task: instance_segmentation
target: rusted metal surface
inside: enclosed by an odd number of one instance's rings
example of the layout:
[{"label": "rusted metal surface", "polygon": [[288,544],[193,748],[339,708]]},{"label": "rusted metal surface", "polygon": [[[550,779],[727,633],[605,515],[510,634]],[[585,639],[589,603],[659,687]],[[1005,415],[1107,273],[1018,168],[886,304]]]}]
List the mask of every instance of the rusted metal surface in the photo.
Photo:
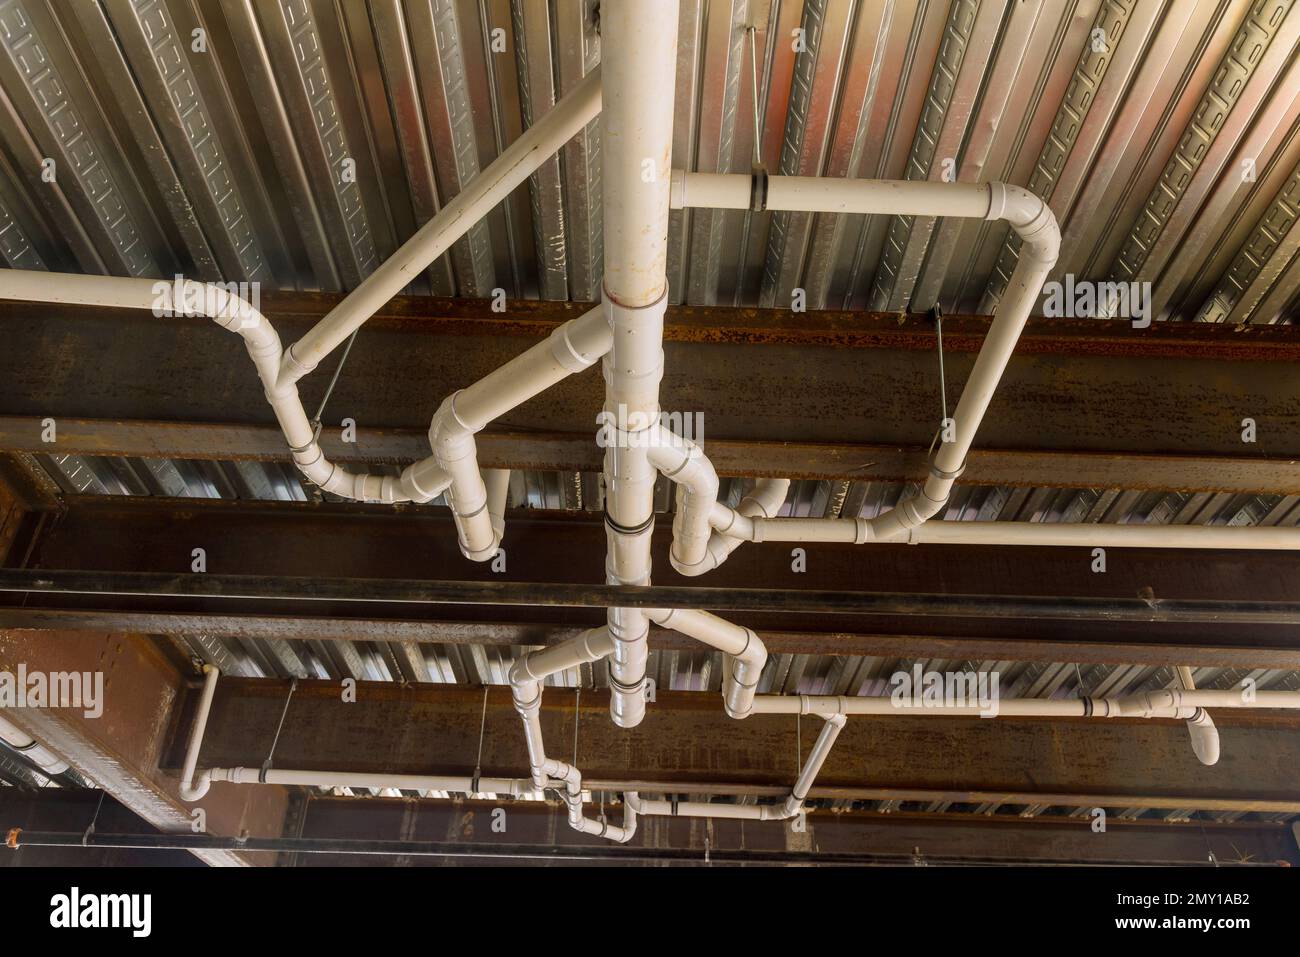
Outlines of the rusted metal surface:
[{"label": "rusted metal surface", "polygon": [[[1240,457],[1289,460],[1300,458],[1300,409],[1294,401],[1292,374],[1297,337],[1284,327],[1256,330],[1214,325],[1167,325],[1129,332],[1050,322],[1032,324],[991,405],[976,444],[990,449]],[[934,340],[917,320],[844,314],[837,321],[774,311],[763,314],[709,342],[691,323],[674,322],[666,345],[665,410],[703,414],[705,440],[852,442],[912,448],[928,447],[940,408]],[[92,309],[36,308],[20,304],[0,312],[0,328],[9,347],[0,357],[0,410],[18,416],[267,424],[273,421],[252,368],[233,337],[206,320],[172,319]],[[330,415],[355,419],[360,429],[425,429],[439,398],[476,380],[528,346],[574,308],[556,307],[548,319],[491,315],[472,303],[460,311],[481,310],[476,317],[384,315],[365,326],[331,400]],[[572,377],[511,413],[497,428],[592,435],[603,396],[598,374]],[[969,333],[958,320],[945,337],[950,393],[967,376],[985,325],[976,319]],[[270,310],[285,341],[304,333],[314,317]],[[1241,442],[1242,418],[1257,421],[1257,442]],[[326,384],[302,384],[309,406]],[[709,319],[703,329],[726,329],[726,322]]]},{"label": "rusted metal surface", "polygon": [[[1300,812],[1300,737],[1294,716],[1218,714],[1224,757],[1212,768],[1198,764],[1182,722],[1072,719],[1063,721],[900,717],[849,719],[812,792],[812,798],[1176,808]],[[797,720],[794,716],[755,716],[740,722],[727,718],[716,695],[660,691],[642,726],[620,729],[607,721],[608,695],[604,691],[547,689],[541,717],[546,734],[569,752],[578,720],[577,761],[591,790],[776,795],[787,793],[798,771]],[[277,768],[469,775],[475,773],[482,724],[482,775],[518,776],[527,772],[527,755],[508,687],[495,688],[478,688],[361,684],[354,703],[345,703],[337,682],[298,683],[276,749]],[[289,687],[285,681],[231,678],[219,685],[199,766],[258,766],[275,732]],[[810,747],[817,730],[811,718],[802,730],[803,746]],[[172,766],[179,762],[184,743],[178,738],[167,751]]]},{"label": "rusted metal surface", "polygon": [[0,461],[0,566],[4,565],[9,557],[9,552],[28,513],[28,504],[14,487],[9,478],[10,462]]},{"label": "rusted metal surface", "polygon": [[[1009,862],[1143,864],[1205,864],[1210,857],[1224,864],[1238,862],[1300,864],[1300,854],[1286,826],[1263,823],[1177,823],[1111,819],[1105,832],[1093,832],[1090,817],[1076,819],[924,813],[834,813],[815,811],[808,815],[806,832],[794,835],[786,825],[721,820],[709,822],[679,818],[642,818],[630,848],[645,855],[635,863],[656,864],[654,851],[671,848],[696,851],[700,866],[714,859],[718,851],[745,851],[772,856],[772,863],[792,862],[806,852],[806,863],[816,863],[819,855],[856,854],[882,862],[915,865],[950,863]],[[521,802],[457,801],[385,798],[361,800],[314,795],[307,802],[300,837],[456,842],[479,846],[486,851],[504,844],[601,848],[602,844],[570,830],[559,807]],[[313,865],[363,865],[376,862],[352,856],[313,855],[298,862]],[[401,865],[457,863],[448,859],[407,857]],[[493,860],[459,860],[459,864],[490,865]],[[501,810],[505,813],[505,831],[500,830]]]},{"label": "rusted metal surface", "polygon": [[[179,799],[177,775],[161,769],[160,762],[167,739],[174,734],[178,702],[184,698],[187,683],[151,640],[140,635],[79,633],[71,635],[0,631],[0,669],[14,673],[23,665],[30,671],[103,673],[102,716],[86,716],[84,709],[7,709],[6,717],[66,759],[68,763],[148,822],[163,830],[190,830],[193,807]],[[253,794],[215,789],[198,806],[205,812],[208,832],[235,835],[243,830],[268,836],[279,833],[285,810],[286,792],[275,787]],[[214,854],[211,863],[245,863],[238,854]]]},{"label": "rusted metal surface", "polygon": [[[958,485],[1022,487],[1103,488],[1200,492],[1300,494],[1300,460],[1213,456],[972,449]],[[58,454],[231,461],[292,461],[281,431],[272,425],[127,421],[62,418],[58,423]],[[709,439],[706,447],[717,472],[722,476],[893,482],[911,480],[926,473],[929,449],[884,445]],[[559,472],[600,471],[602,453],[590,434],[486,431],[476,437],[479,460],[483,467]],[[322,446],[332,461],[405,464],[428,455],[427,429],[360,429],[356,442],[343,442],[335,429],[322,433]],[[0,415],[0,450],[33,454],[50,454],[52,447],[41,439],[42,419]]]}]

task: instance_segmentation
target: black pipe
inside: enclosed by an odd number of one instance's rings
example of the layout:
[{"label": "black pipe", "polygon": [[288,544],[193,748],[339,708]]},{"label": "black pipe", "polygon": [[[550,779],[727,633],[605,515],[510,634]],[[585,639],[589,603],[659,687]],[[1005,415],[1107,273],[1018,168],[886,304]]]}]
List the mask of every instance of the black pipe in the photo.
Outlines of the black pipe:
[{"label": "black pipe", "polygon": [[[144,850],[180,849],[194,851],[266,852],[408,856],[490,859],[583,861],[614,863],[753,864],[809,864],[851,866],[916,864],[912,856],[901,854],[723,849],[641,848],[613,844],[593,846],[518,844],[483,844],[297,837],[239,838],[184,834],[113,834],[31,831],[16,828],[9,830],[6,845],[14,849],[26,846],[108,848]],[[926,857],[926,864],[1101,864],[1121,862],[1046,860],[1034,858]],[[1151,862],[1174,865],[1186,862]]]},{"label": "black pipe", "polygon": [[672,586],[633,586],[590,584],[406,580],[402,579],[332,578],[66,570],[0,569],[0,593],[143,597],[174,601],[197,600],[273,602],[442,605],[446,604],[581,607],[695,608],[719,611],[808,612],[853,615],[934,616],[1161,623],[1300,624],[1299,602],[942,594]]}]

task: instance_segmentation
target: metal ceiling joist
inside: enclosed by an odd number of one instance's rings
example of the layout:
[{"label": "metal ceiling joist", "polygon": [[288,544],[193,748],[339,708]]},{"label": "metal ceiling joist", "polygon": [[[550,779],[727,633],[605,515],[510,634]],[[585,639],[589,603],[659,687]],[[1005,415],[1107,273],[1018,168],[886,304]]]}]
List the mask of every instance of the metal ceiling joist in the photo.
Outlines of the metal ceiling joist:
[{"label": "metal ceiling joist", "polygon": [[[128,599],[47,594],[2,603],[0,620],[13,627],[138,627],[161,633],[228,633],[292,639],[317,638],[544,644],[600,617],[598,610],[552,603],[579,600],[586,594],[530,593],[538,584],[582,589],[598,578],[602,522],[586,516],[518,511],[511,514],[508,575],[465,564],[456,547],[451,518],[438,509],[381,510],[360,506],[131,499],[80,499],[36,529],[30,556],[32,578],[60,569],[103,574],[102,588],[113,585],[113,574],[152,571],[170,581],[170,594]],[[762,630],[774,653],[920,655],[982,659],[1021,659],[1300,668],[1295,625],[1158,621],[1155,607],[1143,612],[1139,593],[1170,602],[1182,600],[1293,602],[1294,553],[1111,549],[1106,575],[1092,574],[1087,549],[924,545],[820,546],[809,548],[809,572],[792,576],[788,548],[767,543],[741,550],[704,583],[713,600],[735,603],[737,586],[812,600],[820,593],[859,594],[876,584],[920,596],[942,580],[950,598],[1006,593],[1008,582],[1033,583],[1031,596],[1072,596],[1124,605],[1145,622],[988,618],[994,608],[955,617],[916,605],[909,613],[815,612],[750,608],[745,622]],[[205,576],[190,574],[191,550],[206,547],[209,579],[232,569],[280,583],[281,607],[207,594],[177,603],[186,592],[204,586]],[[395,604],[347,604],[347,597],[382,599],[376,588],[410,577],[465,586],[463,593],[446,592],[451,606]],[[676,586],[685,581],[668,570],[666,537],[654,545],[659,582]],[[344,605],[303,601],[305,585],[327,587]],[[494,601],[509,601],[513,607],[474,607],[488,593]],[[557,548],[576,559],[558,565],[551,558]]]}]

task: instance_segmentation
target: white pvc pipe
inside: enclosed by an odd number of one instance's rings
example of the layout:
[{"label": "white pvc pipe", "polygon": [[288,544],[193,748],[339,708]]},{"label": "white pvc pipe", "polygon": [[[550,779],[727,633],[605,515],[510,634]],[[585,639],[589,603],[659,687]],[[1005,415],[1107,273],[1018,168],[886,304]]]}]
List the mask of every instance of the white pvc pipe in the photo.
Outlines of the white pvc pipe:
[{"label": "white pvc pipe", "polygon": [[582,775],[574,765],[546,756],[540,721],[541,698],[546,678],[584,663],[593,663],[611,654],[615,643],[605,628],[590,630],[557,645],[534,651],[516,660],[509,675],[514,704],[523,722],[533,788],[540,791],[558,780],[564,789],[570,826],[583,833],[594,834],[625,843],[636,833],[636,816],[634,808],[626,807],[622,826],[611,825],[604,821],[594,821],[584,817],[582,803]]},{"label": "white pvc pipe", "polygon": [[[604,460],[607,542],[606,579],[611,584],[645,585],[650,583],[655,473],[639,435],[659,421],[659,383],[663,370],[662,331],[667,295],[666,273],[674,94],[677,57],[678,0],[621,0],[601,7],[603,60],[602,167],[604,250],[603,298],[614,343],[603,364],[607,384],[605,412],[616,423]],[[607,621],[615,646],[609,665],[611,719],[622,728],[638,725],[645,715],[648,620],[640,609],[610,608]]]},{"label": "white pvc pipe", "polygon": [[[261,379],[267,399],[290,448],[296,466],[312,482],[324,490],[352,499],[392,503],[414,500],[426,501],[440,493],[447,482],[435,464],[427,461],[410,466],[400,478],[347,470],[331,463],[322,452],[294,383],[280,381],[279,371],[283,353],[278,335],[264,316],[249,303],[222,286],[186,280],[175,282],[123,277],[78,275],[7,269],[0,271],[0,298],[70,304],[149,310],[178,317],[199,316],[209,318],[224,328],[240,335]],[[420,479],[417,485],[410,481],[413,475]]]},{"label": "white pvc pipe", "polygon": [[[182,797],[189,802],[203,797],[212,782],[268,784],[509,794],[514,796],[539,795],[546,787],[562,786],[572,828],[625,843],[635,834],[638,814],[777,820],[797,815],[845,722],[845,715],[894,714],[981,715],[980,709],[953,706],[897,707],[890,698],[876,697],[763,695],[752,698],[751,712],[770,714],[818,714],[827,721],[786,802],[775,806],[740,805],[642,800],[637,792],[626,792],[622,827],[583,817],[582,776],[571,764],[546,758],[536,717],[540,707],[541,684],[547,676],[610,653],[613,641],[598,628],[567,642],[531,653],[516,662],[511,671],[512,695],[524,721],[533,773],[530,779],[241,768],[211,768],[195,773],[219,672],[206,665],[204,688],[189,738],[183,770]],[[1249,698],[1241,691],[1197,691],[1185,689],[1167,689],[1114,698],[1054,699],[1007,699],[1000,702],[999,715],[1190,718],[1209,707],[1300,709],[1300,692],[1256,692]],[[709,630],[723,648],[746,652],[733,642],[735,626],[716,620],[696,630]],[[0,718],[0,734],[21,744],[31,739]]]},{"label": "white pvc pipe", "polygon": [[636,309],[659,301],[666,289],[667,237],[669,219],[679,0],[622,0],[601,7],[603,89],[602,152],[604,219],[604,290],[619,304]]},{"label": "white pvc pipe", "polygon": [[[675,177],[677,206],[717,202],[740,209],[742,182],[748,182],[750,198],[744,204],[768,209],[978,218],[1007,221],[1023,242],[1022,253],[945,433],[952,440],[941,442],[921,492],[872,520],[853,525],[851,539],[847,527],[823,530],[804,525],[786,525],[779,533],[786,541],[887,541],[900,539],[938,512],[946,502],[955,480],[962,472],[968,450],[1044,281],[1059,252],[1060,231],[1048,205],[1024,188],[998,183],[975,184],[769,176],[713,175],[702,180],[687,172]],[[713,525],[727,528],[735,519],[722,513]],[[735,537],[751,538],[739,530],[749,528],[739,521]],[[773,519],[772,524],[801,521]]]},{"label": "white pvc pipe", "polygon": [[494,535],[499,543],[504,538],[504,514],[508,500],[510,475],[510,469],[487,469],[482,472],[487,496],[487,505]]},{"label": "white pvc pipe", "polygon": [[751,713],[757,686],[768,656],[765,645],[755,632],[707,612],[693,609],[653,609],[647,611],[648,616],[662,627],[674,630],[693,638],[721,651],[728,656],[722,686],[725,712],[732,718],[743,719]]},{"label": "white pvc pipe", "polygon": [[0,739],[11,749],[21,754],[48,775],[58,775],[68,770],[69,765],[29,735],[0,715]]},{"label": "white pvc pipe", "polygon": [[[1187,718],[1186,723],[1194,752],[1203,765],[1211,766],[1217,763],[1221,753],[1221,743],[1218,730],[1208,712],[1202,707],[1197,707],[1191,717]],[[1178,688],[1185,691],[1195,691],[1195,682],[1192,670],[1189,666],[1180,665],[1175,667],[1176,681]]]},{"label": "white pvc pipe", "polygon": [[825,723],[788,797],[781,805],[720,804],[709,802],[675,802],[660,800],[643,799],[638,792],[625,792],[624,802],[639,815],[753,820],[768,821],[789,819],[798,815],[812,786],[846,721],[843,714],[824,715]]},{"label": "white pvc pipe", "polygon": [[202,691],[190,734],[183,766],[180,788],[180,794],[183,800],[191,802],[201,799],[208,792],[212,779],[211,771],[206,771],[195,781],[197,764],[209,717],[219,675],[219,671],[213,664],[205,664],[203,668],[204,680]]},{"label": "white pvc pipe", "polygon": [[[1063,699],[1005,698],[995,701],[997,717],[1100,717],[1185,718],[1196,708],[1260,709],[1300,710],[1300,692],[1257,691],[1248,697],[1241,690],[1221,691],[1189,691],[1177,689],[1160,690],[1116,697]],[[876,715],[993,716],[989,710],[977,705],[948,704],[943,701],[923,702],[907,697],[872,696],[760,695],[753,700],[752,714],[815,714]]]},{"label": "white pvc pipe", "polygon": [[949,544],[1071,546],[1287,550],[1300,548],[1300,528],[1259,526],[1149,525],[1144,524],[993,522],[936,521],[927,523],[911,531],[907,540],[915,542]]},{"label": "white pvc pipe", "polygon": [[[890,215],[912,215],[967,218],[986,218],[989,211],[989,184],[955,183],[773,175],[761,180],[757,188],[764,197],[763,210]],[[750,174],[718,174],[675,171],[672,178],[672,207],[750,209],[755,191],[754,177]]]},{"label": "white pvc pipe", "polygon": [[530,779],[468,776],[344,772],[323,770],[287,770],[234,767],[209,769],[203,774],[212,781],[245,784],[269,784],[289,786],[342,787],[358,789],[390,789],[424,791],[448,791],[466,794],[504,794],[519,797],[540,794]]},{"label": "white pvc pipe", "polygon": [[495,207],[598,115],[601,108],[601,71],[598,67],[478,174],[457,195],[302,338],[285,351],[284,372],[290,383],[312,370],[384,304],[418,278],[422,272]]},{"label": "white pvc pipe", "polygon": [[[1139,524],[930,521],[909,529],[900,540],[915,544],[1162,548],[1197,548],[1243,550],[1290,550],[1300,548],[1300,528],[1253,526],[1150,525]],[[748,518],[717,502],[709,512],[713,526],[743,540],[758,542],[804,542],[861,543],[875,541],[871,519],[834,519]]]},{"label": "white pvc pipe", "polygon": [[711,535],[710,516],[711,507],[716,502],[719,488],[719,479],[710,461],[695,442],[680,437],[661,425],[655,425],[648,451],[649,462],[677,485],[677,505],[673,523],[673,536],[669,562],[681,573],[687,575],[699,574],[697,570],[709,557],[708,547]]},{"label": "white pvc pipe", "polygon": [[663,800],[641,798],[638,792],[625,792],[624,802],[641,816],[687,817],[748,820],[772,820],[781,806],[747,804],[727,804],[707,802],[674,802]]},{"label": "white pvc pipe", "polygon": [[786,817],[794,817],[802,810],[803,804],[817,776],[820,772],[839,734],[846,722],[845,714],[840,713],[825,715],[825,723],[802,770],[790,795],[782,807],[782,814]]},{"label": "white pvc pipe", "polygon": [[[788,493],[790,479],[760,479],[753,490],[742,499],[734,513],[728,512],[720,527],[710,535],[705,561],[689,569],[676,567],[680,573],[688,575],[699,575],[720,565],[746,540],[733,534],[730,527],[734,520],[731,515],[741,518],[771,518],[776,517]],[[710,504],[710,523],[714,521],[714,509]]]},{"label": "white pvc pipe", "polygon": [[[428,435],[437,465],[450,479],[447,499],[457,528],[460,550],[473,561],[487,561],[497,553],[504,530],[503,520],[504,498],[500,498],[500,509],[495,522],[484,477],[478,466],[474,435],[494,420],[575,373],[585,370],[609,351],[613,339],[602,307],[598,306],[556,328],[550,336],[470,386],[447,396],[433,417]],[[497,495],[502,497],[506,488],[497,484]]]}]

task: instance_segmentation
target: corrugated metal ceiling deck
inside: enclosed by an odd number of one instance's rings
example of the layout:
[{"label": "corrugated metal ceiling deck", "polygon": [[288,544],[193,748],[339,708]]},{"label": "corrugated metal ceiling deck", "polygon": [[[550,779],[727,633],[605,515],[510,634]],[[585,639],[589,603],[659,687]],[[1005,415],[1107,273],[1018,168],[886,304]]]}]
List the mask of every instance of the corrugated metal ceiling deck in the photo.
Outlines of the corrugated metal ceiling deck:
[{"label": "corrugated metal ceiling deck", "polygon": [[[0,1],[0,252],[13,267],[261,281],[271,288],[350,289],[599,61],[598,6],[593,0],[86,0]],[[830,176],[1005,179],[1049,195],[1066,235],[1059,274],[1152,281],[1158,315],[1267,322],[1290,316],[1300,284],[1299,64],[1300,12],[1290,0],[1049,0],[687,2],[682,5],[675,164],[705,171],[749,171],[756,118],[745,25],[756,25],[761,159],[775,172]],[[991,307],[1016,252],[998,225],[925,219],[700,211],[674,213],[670,280],[678,302],[786,305],[795,287],[807,289],[809,307],[900,309],[910,304],[974,311]],[[431,268],[417,291],[483,297],[499,286],[512,295],[592,301],[600,279],[599,133],[595,124]]]},{"label": "corrugated metal ceiling deck", "polygon": [[[255,281],[273,289],[351,289],[600,60],[596,0],[0,0],[0,254],[12,268]],[[683,0],[674,165],[705,171],[749,171],[756,141],[767,168],[787,174],[898,178],[1008,179],[1048,196],[1064,228],[1059,275],[1151,281],[1157,315],[1239,322],[1292,321],[1300,291],[1300,5],[1288,0],[879,0]],[[1001,227],[944,220],[697,210],[673,213],[669,277],[675,302],[783,306],[803,287],[809,307],[895,310],[939,302],[952,311],[988,311],[1016,254]],[[594,301],[601,276],[599,130],[594,124],[429,269],[413,292],[483,298],[498,286],[512,296]],[[1297,524],[1296,498],[1099,491],[962,488],[947,518]],[[278,465],[49,457],[42,464],[71,492],[284,499],[309,497],[295,475]],[[414,666],[367,642],[291,650],[196,635],[190,649],[245,674],[322,674],[395,679]],[[1046,695],[1167,685],[1166,669],[983,662],[930,663],[932,667],[1002,668],[1013,693]],[[868,693],[901,662],[781,655],[764,674],[764,690]],[[788,507],[795,514],[871,514],[898,499],[899,485],[797,482]],[[511,492],[514,505],[600,508],[595,477],[519,472]],[[503,649],[425,647],[422,680],[501,682]],[[651,662],[664,688],[717,688],[715,655],[662,652]],[[756,26],[759,96],[753,97],[747,25]],[[1258,672],[1261,686],[1297,687],[1295,673]],[[1209,687],[1231,684],[1242,676],[1212,669],[1197,674]]]}]

